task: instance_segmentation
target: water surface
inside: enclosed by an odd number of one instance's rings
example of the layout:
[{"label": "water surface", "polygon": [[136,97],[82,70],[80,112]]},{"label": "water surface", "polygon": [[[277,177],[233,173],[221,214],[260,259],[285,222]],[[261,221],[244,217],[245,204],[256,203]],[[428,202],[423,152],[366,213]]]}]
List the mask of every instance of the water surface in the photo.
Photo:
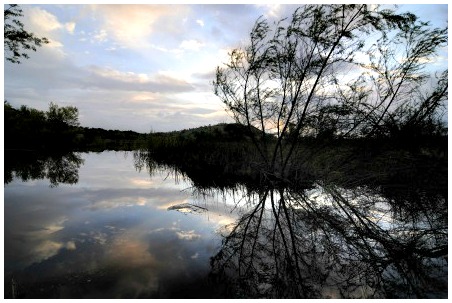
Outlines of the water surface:
[{"label": "water surface", "polygon": [[[201,297],[210,295],[204,284],[209,268],[209,259],[219,248],[221,240],[218,230],[234,221],[234,217],[223,199],[216,196],[194,196],[189,180],[178,179],[170,170],[160,169],[151,175],[146,171],[138,171],[134,166],[132,154],[124,152],[80,153],[84,163],[78,168],[78,182],[74,184],[58,183],[56,187],[50,183],[48,178],[24,182],[18,177],[5,186],[4,194],[5,232],[5,297],[11,296],[14,287],[16,297],[128,298],[143,297]],[[194,205],[191,209],[184,206]]]},{"label": "water surface", "polygon": [[221,184],[223,175],[213,174],[199,163],[191,163],[179,168],[156,161],[149,152],[107,152],[98,153],[76,153],[48,156],[15,155],[17,161],[6,161],[4,198],[5,228],[5,298],[16,298],[447,298],[447,280],[447,200],[441,193],[429,192],[406,183],[397,185],[395,190],[373,184],[349,186],[339,185],[327,180],[316,180],[306,187],[283,187],[275,183],[245,184],[231,179]]}]

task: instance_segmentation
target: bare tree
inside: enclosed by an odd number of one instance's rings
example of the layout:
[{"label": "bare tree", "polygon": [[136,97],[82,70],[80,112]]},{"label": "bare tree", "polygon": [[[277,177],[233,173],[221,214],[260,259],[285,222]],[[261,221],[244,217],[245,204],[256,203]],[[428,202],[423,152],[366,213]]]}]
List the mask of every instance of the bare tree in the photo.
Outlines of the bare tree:
[{"label": "bare tree", "polygon": [[[438,118],[438,111],[448,98],[447,71],[441,71],[436,79],[429,67],[438,50],[447,44],[447,29],[430,29],[428,23],[421,22],[412,13],[396,14],[393,10],[367,5],[305,5],[295,11],[290,19],[283,19],[272,26],[263,18],[258,19],[250,34],[249,45],[232,51],[226,67],[218,67],[213,85],[216,93],[239,123],[246,125],[261,158],[263,178],[262,191],[251,210],[240,219],[231,234],[224,238],[223,248],[212,260],[214,272],[224,272],[229,268],[236,274],[238,288],[253,296],[272,297],[324,297],[326,288],[336,289],[341,297],[425,297],[431,283],[438,283],[444,291],[447,234],[445,217],[442,213],[447,202],[439,198],[442,212],[426,211],[424,219],[407,221],[394,217],[391,228],[382,227],[375,215],[381,212],[378,193],[357,188],[348,191],[325,180],[315,182],[324,194],[321,204],[302,190],[293,190],[288,168],[295,163],[301,136],[322,134],[343,137],[387,136],[400,131],[424,126]],[[421,203],[432,204],[439,199],[433,197]]]},{"label": "bare tree", "polygon": [[[272,27],[262,18],[258,19],[250,34],[250,40],[247,46],[233,50],[225,67],[218,67],[213,83],[216,95],[222,100],[238,122],[248,126],[265,168],[264,173],[269,180],[285,181],[287,168],[295,151],[300,135],[320,132],[323,128],[339,136],[372,135],[379,131],[391,121],[396,120],[397,125],[418,123],[434,112],[447,96],[447,77],[442,77],[433,91],[424,95],[414,88],[425,85],[429,75],[421,72],[440,47],[447,43],[447,31],[443,29],[430,29],[427,23],[418,22],[416,16],[410,13],[398,14],[391,10],[368,5],[305,5],[294,12],[290,20],[282,19]],[[404,118],[395,119],[400,113]],[[404,46],[403,51],[396,49]]]},{"label": "bare tree", "polygon": [[[347,103],[357,108],[362,107],[361,116],[347,132],[347,134],[353,133],[357,128],[362,127],[361,135],[389,135],[393,132],[423,124],[427,120],[438,116],[438,111],[447,100],[448,89],[447,70],[439,72],[439,75],[433,75],[436,71],[432,65],[439,48],[447,46],[447,29],[431,29],[428,23],[418,21],[413,15],[412,22],[401,27],[397,32],[385,34],[366,51],[368,61],[359,63],[366,70],[361,81],[365,81],[361,88],[368,92],[363,104],[351,103],[345,97],[342,103]],[[367,105],[367,109],[362,108]]]}]

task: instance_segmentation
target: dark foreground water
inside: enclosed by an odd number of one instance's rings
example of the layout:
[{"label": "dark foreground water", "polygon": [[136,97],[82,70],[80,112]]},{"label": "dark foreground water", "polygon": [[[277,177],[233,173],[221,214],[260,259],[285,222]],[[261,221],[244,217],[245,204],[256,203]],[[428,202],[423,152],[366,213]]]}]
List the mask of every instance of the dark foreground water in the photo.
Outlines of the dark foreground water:
[{"label": "dark foreground water", "polygon": [[24,162],[5,161],[4,216],[4,278],[5,298],[295,298],[447,298],[447,202],[443,196],[404,188],[390,193],[369,187],[342,187],[320,180],[305,189],[266,188],[249,190],[243,184],[232,188],[199,188],[192,184],[201,184],[177,173],[177,169],[156,164],[146,153],[116,152],[72,153],[68,155],[30,159],[32,154],[15,156],[28,160]]}]

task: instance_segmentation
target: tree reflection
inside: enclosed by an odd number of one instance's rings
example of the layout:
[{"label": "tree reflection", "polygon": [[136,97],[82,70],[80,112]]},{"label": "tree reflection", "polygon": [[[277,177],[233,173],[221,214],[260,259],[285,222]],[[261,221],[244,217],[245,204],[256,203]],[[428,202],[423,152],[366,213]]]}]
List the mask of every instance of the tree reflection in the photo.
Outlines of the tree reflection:
[{"label": "tree reflection", "polygon": [[[374,184],[344,187],[330,181],[317,180],[309,190],[286,186],[273,180],[267,182],[261,182],[260,187],[235,184],[243,191],[243,198],[235,194],[237,209],[246,209],[233,226],[224,233],[221,249],[211,259],[211,269],[210,280],[213,285],[222,288],[222,296],[228,298],[439,298],[447,297],[447,196],[419,190],[412,191],[405,187],[406,195],[401,195],[400,191],[392,192],[386,187],[378,186]],[[151,174],[160,167],[148,153],[135,153],[135,164],[138,169],[147,168]],[[209,185],[204,186],[196,174],[186,174],[182,173],[183,178],[191,178],[197,193],[215,190]],[[224,193],[235,188],[215,187]],[[177,176],[181,171],[174,166],[174,172]],[[213,180],[222,176],[212,176]],[[210,176],[207,168],[204,173]]]},{"label": "tree reflection", "polygon": [[213,279],[230,284],[225,297],[305,298],[345,297],[350,298],[386,298],[391,297],[418,298],[447,296],[447,213],[443,213],[444,209],[431,209],[416,218],[398,217],[385,198],[365,188],[346,190],[333,185],[319,182],[313,191],[298,192],[282,189],[270,189],[257,194],[255,206],[239,219],[231,233],[225,236],[221,250],[211,260]]},{"label": "tree reflection", "polygon": [[5,166],[4,179],[5,184],[11,183],[14,178],[19,178],[24,181],[43,179],[49,179],[50,183],[50,186],[55,187],[61,183],[68,184],[76,184],[79,178],[78,174],[79,168],[83,165],[84,161],[79,153],[71,152],[63,154],[53,154],[51,155],[37,154],[30,152],[17,152],[13,153],[9,151],[5,153]]}]

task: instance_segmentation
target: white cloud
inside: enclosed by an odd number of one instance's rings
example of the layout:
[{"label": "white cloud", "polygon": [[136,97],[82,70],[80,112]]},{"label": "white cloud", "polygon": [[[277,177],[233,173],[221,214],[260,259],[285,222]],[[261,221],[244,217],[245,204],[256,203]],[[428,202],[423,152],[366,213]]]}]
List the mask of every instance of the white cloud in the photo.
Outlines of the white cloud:
[{"label": "white cloud", "polygon": [[106,30],[102,29],[100,30],[94,34],[93,38],[93,42],[97,42],[101,43],[107,41],[107,39],[108,35]]},{"label": "white cloud", "polygon": [[73,34],[76,26],[76,22],[71,22],[61,23],[56,16],[45,10],[38,7],[28,7],[24,9],[25,22],[26,22],[25,28],[28,29],[36,35],[39,36],[44,36],[51,39],[57,39],[57,35],[62,33],[58,31],[62,30],[71,34]]},{"label": "white cloud", "polygon": [[195,51],[199,51],[204,45],[205,44],[196,40],[185,40],[181,42],[180,47],[181,48],[187,50]]},{"label": "white cloud", "polygon": [[267,9],[266,15],[268,16],[266,17],[279,17],[279,16],[281,12],[281,5],[279,4],[266,4],[262,5]]},{"label": "white cloud", "polygon": [[42,9],[37,7],[33,7],[26,13],[29,14],[29,19],[32,27],[40,32],[46,34],[52,31],[63,28],[63,26],[54,15]]},{"label": "white cloud", "polygon": [[192,230],[190,231],[180,231],[176,232],[177,235],[179,239],[184,240],[192,241],[197,239],[201,238],[201,235],[194,232],[196,231]]},{"label": "white cloud", "polygon": [[46,53],[53,58],[62,58],[66,56],[63,43],[61,41],[64,34],[68,33],[73,34],[76,25],[75,22],[61,23],[56,16],[39,7],[28,7],[23,7],[24,15],[23,21],[25,25],[24,28],[28,31],[33,33],[37,37],[46,37],[50,43],[42,45],[38,52],[34,53],[30,52],[33,57],[39,57]]},{"label": "white cloud", "polygon": [[178,55],[182,53],[184,51],[178,48],[170,49],[159,45],[151,44],[150,43],[150,47],[156,50],[166,53],[172,53]]},{"label": "white cloud", "polygon": [[69,23],[65,23],[65,29],[71,34],[73,34],[76,26],[76,23],[74,22],[67,22]]},{"label": "white cloud", "polygon": [[199,19],[197,19],[196,22],[198,24],[202,27],[204,27],[204,25],[205,25],[203,20]]},{"label": "white cloud", "polygon": [[[102,20],[104,29],[115,38],[117,42],[126,47],[134,49],[139,48],[145,48],[149,46],[148,40],[151,34],[158,32],[161,30],[168,31],[175,31],[180,30],[174,19],[179,18],[182,23],[181,15],[184,11],[188,11],[188,7],[182,6],[160,5],[92,5],[91,8]],[[159,28],[158,21],[164,20],[163,28]]]}]

